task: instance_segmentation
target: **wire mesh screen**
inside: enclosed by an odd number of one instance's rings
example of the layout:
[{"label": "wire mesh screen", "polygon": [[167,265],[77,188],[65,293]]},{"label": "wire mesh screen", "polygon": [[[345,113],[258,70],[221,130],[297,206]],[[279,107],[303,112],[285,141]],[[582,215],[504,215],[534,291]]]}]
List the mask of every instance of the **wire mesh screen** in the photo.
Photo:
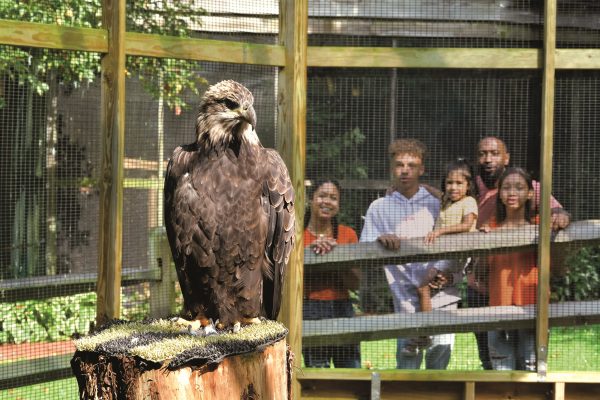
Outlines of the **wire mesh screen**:
[{"label": "wire mesh screen", "polygon": [[[316,321],[305,331],[304,362],[308,367],[341,366],[380,368],[484,369],[535,369],[534,307],[537,283],[536,247],[518,250],[513,247],[533,242],[538,221],[539,185],[531,179],[539,179],[541,74],[533,71],[366,70],[309,69],[307,128],[307,211],[304,234],[308,263],[305,268],[304,321]],[[396,264],[363,260],[367,258],[389,259],[391,253],[381,253],[374,240],[392,248],[405,246],[407,255]],[[460,239],[451,233],[470,232],[483,226],[496,241],[489,246],[509,249],[486,250],[481,241],[489,239],[481,232]],[[560,200],[578,197],[556,177],[553,194]],[[532,209],[517,222],[506,218],[518,204]],[[521,200],[512,195],[503,198],[497,184],[505,184],[507,193],[518,188],[526,192]],[[315,254],[332,252],[328,261],[337,260],[337,269],[321,264]],[[573,113],[557,107],[557,119],[565,114],[565,130],[570,131]],[[356,251],[350,244],[358,241],[375,246]],[[552,355],[565,362],[558,345],[550,349]],[[524,346],[527,356],[509,353],[518,346]],[[587,96],[593,96],[593,78],[588,77]],[[581,93],[581,104],[594,104],[594,100]],[[402,237],[399,245],[385,236],[390,234]],[[457,203],[466,209],[460,217],[455,216]],[[572,160],[575,149],[571,149],[562,161]],[[454,256],[443,250],[463,249]],[[528,320],[518,316],[525,311],[531,314]],[[552,343],[565,338],[552,334]],[[413,192],[406,192],[408,183],[413,182]],[[487,342],[494,343],[495,353],[490,350]],[[511,264],[520,269],[511,275]],[[513,357],[512,361],[500,362],[503,357]],[[330,318],[349,318],[332,323]],[[580,93],[579,88],[569,86],[569,90]],[[500,229],[514,226],[517,230]]]},{"label": "wire mesh screen", "polygon": [[[163,252],[166,241],[163,217],[163,182],[167,161],[177,146],[192,143],[196,140],[195,123],[200,99],[207,87],[225,79],[233,79],[245,85],[255,96],[254,106],[257,116],[257,132],[262,144],[269,147],[274,144],[277,105],[275,97],[277,70],[272,67],[211,63],[186,63],[185,68],[168,60],[161,60],[161,76],[146,77],[144,81],[132,78],[127,81],[127,126],[125,160],[125,180],[123,228],[123,268],[130,270],[141,269],[155,271],[162,269],[161,279],[129,287],[125,291],[123,312],[128,319],[141,319],[149,317],[164,317],[181,312],[181,299],[179,291],[173,292],[177,279],[173,265],[162,263],[170,260],[170,255]],[[149,93],[161,91],[146,90],[152,85],[160,87],[180,85],[185,86],[186,79],[195,82],[182,92],[178,103],[168,103],[166,94],[154,97]],[[155,59],[131,59],[132,64],[156,63]],[[167,83],[167,75],[174,79]]]},{"label": "wire mesh screen", "polygon": [[101,28],[101,1],[87,1],[83,2],[75,0],[70,0],[57,2],[50,0],[42,0],[28,3],[24,6],[23,2],[13,2],[9,0],[0,0],[0,14],[2,19],[58,25],[80,27]]},{"label": "wire mesh screen", "polygon": [[[0,347],[1,368],[0,377],[4,385],[19,386],[33,384],[41,378],[69,376],[68,362],[74,350],[71,338],[87,333],[95,319],[96,301],[95,290],[97,266],[98,214],[99,208],[97,184],[100,168],[100,98],[96,79],[99,68],[99,54],[1,46],[4,62],[0,78],[2,91],[0,108],[2,171],[0,203],[1,278]],[[75,380],[61,380],[48,387],[30,387],[8,392],[9,398],[57,398],[62,390],[74,398],[77,394]],[[46,69],[53,64],[60,67],[56,69]]]},{"label": "wire mesh screen", "polygon": [[557,34],[556,39],[558,48],[597,48],[600,43],[600,23],[598,22],[600,17],[600,5],[596,2],[588,0],[581,1],[561,0],[557,2]]},{"label": "wire mesh screen", "polygon": [[[600,187],[599,173],[600,165],[595,154],[598,142],[600,115],[597,107],[599,103],[600,75],[597,71],[562,71],[557,74],[555,109],[554,168],[553,185],[556,198],[571,215],[572,221],[570,228],[574,234],[588,235],[593,233],[600,213],[599,203],[592,197]],[[569,316],[578,315],[592,316],[589,325],[570,327],[556,327],[551,329],[549,354],[550,358],[549,368],[556,370],[570,369],[587,371],[598,370],[599,365],[597,340],[600,330],[593,317],[600,309],[600,249],[597,242],[587,242],[583,246],[572,243],[552,243],[552,253],[551,300],[559,313]],[[559,242],[560,233],[555,239]]]},{"label": "wire mesh screen", "polygon": [[[302,359],[305,367],[364,368],[374,369],[535,370],[537,363],[536,331],[538,276],[536,239],[539,221],[542,72],[529,70],[486,70],[309,68],[307,95],[306,194]],[[74,350],[71,338],[88,333],[95,318],[100,201],[101,121],[100,54],[4,46],[0,50],[0,316],[0,398],[77,398],[77,388],[68,364]],[[254,94],[259,139],[266,148],[276,146],[278,68],[129,56],[127,60],[125,158],[123,187],[122,319],[134,320],[178,314],[183,307],[163,225],[163,184],[167,161],[175,147],[195,141],[196,108],[206,87],[224,79],[238,80]],[[599,204],[593,196],[600,189],[599,164],[595,157],[600,128],[598,71],[558,71],[556,81],[552,222],[562,229],[552,233],[548,364],[551,371],[598,371],[598,353],[600,278],[600,251],[597,244]],[[542,47],[543,1],[460,2],[324,1],[309,1],[309,44],[316,46],[436,47]],[[279,1],[127,2],[127,31],[256,43],[277,42]],[[102,8],[98,2],[0,2],[0,19],[99,28]],[[558,1],[557,46],[564,48],[598,48],[598,7],[593,1]]]},{"label": "wire mesh screen", "polygon": [[172,36],[188,37],[236,41],[251,43],[273,43],[277,40],[279,5],[278,1],[260,1],[256,0],[234,1],[179,1],[166,2],[159,0],[142,2],[132,1],[127,1],[128,19],[128,31],[147,32],[158,29]]},{"label": "wire mesh screen", "polygon": [[398,1],[379,0],[361,1],[334,1],[313,0],[309,2],[309,44],[317,46],[332,46],[403,47],[495,47],[503,48],[518,47],[539,47],[542,39],[542,28],[543,2],[530,0],[492,2],[484,1],[457,2],[453,1],[434,1],[426,2],[410,0]]}]

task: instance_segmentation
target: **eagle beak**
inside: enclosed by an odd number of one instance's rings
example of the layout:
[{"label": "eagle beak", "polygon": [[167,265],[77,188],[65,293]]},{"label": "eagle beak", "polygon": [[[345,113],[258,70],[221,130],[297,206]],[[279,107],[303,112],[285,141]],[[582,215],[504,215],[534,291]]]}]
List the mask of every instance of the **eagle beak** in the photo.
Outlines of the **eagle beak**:
[{"label": "eagle beak", "polygon": [[240,117],[251,125],[254,130],[256,126],[256,114],[254,109],[251,105],[246,107],[240,107],[238,110]]}]

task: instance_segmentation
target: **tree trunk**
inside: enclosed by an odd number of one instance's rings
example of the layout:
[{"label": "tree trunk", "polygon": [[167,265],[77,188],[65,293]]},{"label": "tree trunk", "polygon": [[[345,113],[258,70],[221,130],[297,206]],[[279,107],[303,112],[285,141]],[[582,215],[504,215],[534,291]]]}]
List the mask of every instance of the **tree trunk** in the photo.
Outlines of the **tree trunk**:
[{"label": "tree trunk", "polygon": [[71,362],[72,369],[77,379],[81,399],[125,400],[160,399],[187,400],[244,399],[244,400],[259,399],[289,399],[291,376],[291,358],[284,339],[260,351],[226,358],[219,364],[210,369],[208,365],[198,368],[183,367],[174,371],[166,370],[163,365],[151,365],[143,361],[126,356],[110,357],[94,352],[77,351]]}]

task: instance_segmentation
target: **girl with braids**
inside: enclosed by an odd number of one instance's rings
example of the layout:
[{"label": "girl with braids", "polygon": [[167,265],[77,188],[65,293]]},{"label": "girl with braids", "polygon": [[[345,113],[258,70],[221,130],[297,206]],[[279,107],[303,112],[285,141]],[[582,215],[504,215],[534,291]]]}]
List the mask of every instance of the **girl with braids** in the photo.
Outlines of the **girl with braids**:
[{"label": "girl with braids", "polygon": [[[304,220],[305,227],[304,234],[304,245],[311,248],[316,254],[325,254],[331,251],[338,245],[358,242],[357,234],[352,228],[338,223],[337,215],[339,211],[341,190],[338,182],[332,179],[315,181],[308,193],[309,204]],[[359,271],[352,269],[322,272],[310,272],[306,270],[305,275],[303,310],[304,319],[313,320],[354,316],[353,306],[349,296],[349,290],[358,290],[359,282]],[[360,354],[359,345],[351,345],[306,347],[302,349],[306,367],[330,368],[332,360],[335,368],[360,368]]]}]

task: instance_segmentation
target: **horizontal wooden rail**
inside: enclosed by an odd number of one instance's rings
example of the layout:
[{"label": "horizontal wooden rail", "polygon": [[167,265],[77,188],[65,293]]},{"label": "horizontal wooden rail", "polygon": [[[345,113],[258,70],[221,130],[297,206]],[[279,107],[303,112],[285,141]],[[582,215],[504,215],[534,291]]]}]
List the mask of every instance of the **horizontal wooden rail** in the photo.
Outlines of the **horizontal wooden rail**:
[{"label": "horizontal wooden rail", "polygon": [[[308,67],[403,68],[475,68],[498,69],[539,69],[541,65],[541,49],[479,48],[395,48],[310,46],[307,48]],[[285,62],[283,46],[246,43],[235,41],[174,37],[128,32],[126,36],[125,51],[128,55],[195,60],[257,65],[284,66]],[[0,19],[0,44],[19,46],[86,51],[104,53],[108,52],[108,40],[107,31],[103,29],[72,27]],[[556,69],[600,69],[600,49],[556,49]]]},{"label": "horizontal wooden rail", "polygon": [[[485,331],[503,328],[518,329],[535,327],[536,310],[534,305],[471,308],[454,310],[435,310],[424,313],[399,313],[348,318],[340,318],[303,321],[303,346],[343,344],[402,337],[409,337],[450,333]],[[570,326],[600,323],[600,301],[581,301],[550,304],[550,326]]]},{"label": "horizontal wooden rail", "polygon": [[[184,59],[200,61],[209,61],[256,65],[283,66],[285,62],[282,46],[207,39],[185,38],[128,32],[125,41],[125,51],[127,55],[140,56]],[[44,48],[74,50],[107,53],[108,49],[108,37],[106,29],[99,29],[62,26],[0,19],[0,44]]]},{"label": "horizontal wooden rail", "polygon": [[55,49],[76,50],[82,51],[106,53],[108,50],[108,35],[106,29],[100,29],[77,27],[73,27],[36,23],[21,21],[0,19],[0,43],[9,45]]},{"label": "horizontal wooden rail", "polygon": [[13,362],[6,362],[0,363],[0,390],[4,390],[21,386],[32,385],[41,382],[71,377],[72,373],[70,365],[70,360],[73,354],[63,355],[51,356]]},{"label": "horizontal wooden rail", "polygon": [[[48,298],[56,296],[64,296],[79,293],[95,291],[98,277],[96,272],[72,274],[66,274],[15,279],[0,281],[0,302],[11,302],[15,301]],[[160,281],[162,274],[159,268],[146,269],[128,268],[124,268],[122,274],[122,278],[123,286],[131,285],[143,282],[147,282]]]},{"label": "horizontal wooden rail", "polygon": [[[311,269],[326,269],[361,266],[368,264],[396,264],[412,261],[419,261],[482,255],[486,254],[511,251],[520,248],[531,248],[537,244],[538,236],[538,226],[532,225],[520,228],[507,230],[498,230],[488,233],[476,232],[439,236],[434,244],[428,245],[424,243],[422,238],[405,239],[401,243],[401,248],[397,251],[387,250],[377,242],[351,244],[338,247],[333,251],[324,255],[316,255],[309,248],[305,249],[304,264]],[[600,220],[585,220],[571,223],[568,228],[559,232],[554,238],[553,245],[557,250],[562,246],[580,246],[584,244],[594,244],[600,242]]]},{"label": "horizontal wooden rail", "polygon": [[[392,370],[376,370],[380,375],[382,381],[447,381],[498,382],[539,382],[539,376],[536,372],[514,371],[488,371],[478,370],[474,371],[456,370]],[[373,370],[344,368],[340,369],[304,368],[298,375],[299,380],[328,380],[333,379],[343,381],[371,381]],[[544,382],[552,382],[591,383],[598,383],[599,372],[564,372],[548,372]]]}]

